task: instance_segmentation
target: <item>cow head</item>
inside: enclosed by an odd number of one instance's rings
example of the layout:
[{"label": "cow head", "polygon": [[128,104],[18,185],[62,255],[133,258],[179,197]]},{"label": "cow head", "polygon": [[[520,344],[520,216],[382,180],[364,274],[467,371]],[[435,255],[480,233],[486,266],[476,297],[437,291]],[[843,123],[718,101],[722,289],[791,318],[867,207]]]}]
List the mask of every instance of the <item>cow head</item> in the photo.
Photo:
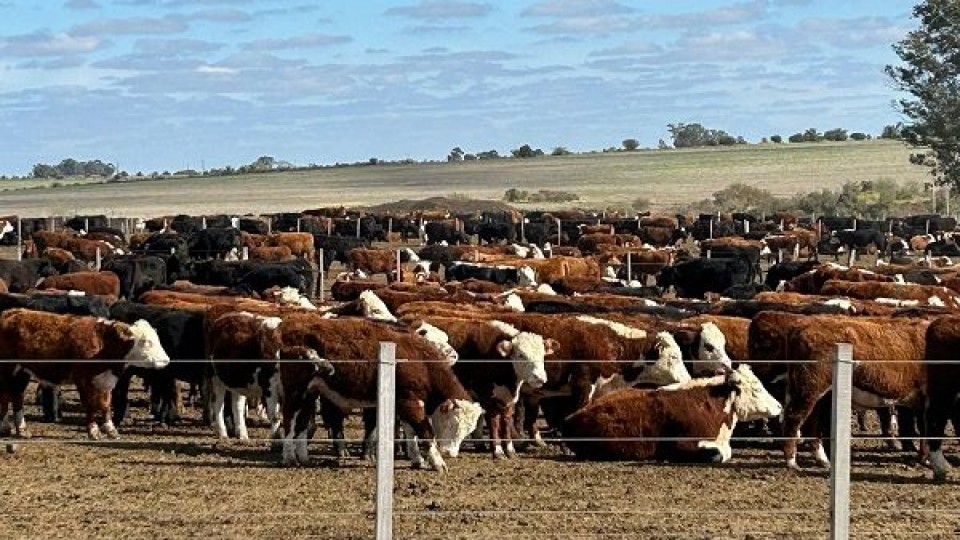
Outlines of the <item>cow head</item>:
[{"label": "cow head", "polygon": [[543,251],[539,247],[532,243],[529,243],[529,257],[538,260],[545,259],[546,257]]},{"label": "cow head", "polygon": [[682,383],[690,381],[691,377],[683,363],[681,350],[674,337],[671,333],[664,331],[657,333],[651,352],[655,361],[652,365],[648,365],[646,360],[638,360],[632,367],[642,369],[634,383],[648,383],[660,386],[677,383]]},{"label": "cow head", "polygon": [[727,376],[727,383],[737,388],[738,394],[734,401],[734,407],[738,420],[746,422],[780,416],[782,407],[778,400],[769,393],[747,364],[740,364],[736,370],[730,372]]},{"label": "cow head", "polygon": [[436,439],[439,449],[443,455],[450,457],[457,457],[462,443],[475,429],[484,411],[479,404],[464,400],[454,400],[454,406],[448,409],[442,407],[437,409],[431,417],[431,423],[434,429]]},{"label": "cow head", "polygon": [[428,341],[440,351],[447,359],[450,366],[456,363],[459,358],[457,351],[449,344],[449,338],[445,331],[425,322],[421,322],[416,327],[414,331],[417,335]]},{"label": "cow head", "polygon": [[490,325],[506,335],[507,339],[503,339],[497,343],[497,351],[502,357],[511,359],[514,370],[518,380],[530,385],[534,389],[542,387],[547,381],[544,358],[552,354],[560,347],[554,339],[544,339],[541,335],[528,332],[521,332],[513,326],[501,321],[490,321]]},{"label": "cow head", "polygon": [[714,322],[706,322],[701,325],[697,354],[697,359],[700,362],[695,363],[695,374],[706,372],[716,372],[720,370],[726,371],[732,368],[732,363],[725,350],[726,340],[724,335]]},{"label": "cow head", "polygon": [[396,318],[385,304],[373,291],[365,290],[360,295],[357,301],[357,305],[362,316],[369,319],[391,322],[397,322]]},{"label": "cow head", "polygon": [[402,263],[403,262],[417,263],[421,261],[420,260],[419,256],[412,250],[409,248],[403,248],[400,255]]},{"label": "cow head", "polygon": [[536,287],[536,275],[534,269],[528,266],[523,266],[517,269],[517,285],[521,287]]},{"label": "cow head", "polygon": [[[146,320],[139,320],[128,326],[128,339],[133,343],[123,360],[129,365],[136,367],[155,369],[161,369],[169,364],[170,359],[160,342],[156,331]],[[124,323],[112,323],[118,325]]]},{"label": "cow head", "polygon": [[523,304],[522,299],[517,295],[512,292],[502,297],[502,301],[504,306],[510,309],[515,312],[525,312],[525,308]]}]

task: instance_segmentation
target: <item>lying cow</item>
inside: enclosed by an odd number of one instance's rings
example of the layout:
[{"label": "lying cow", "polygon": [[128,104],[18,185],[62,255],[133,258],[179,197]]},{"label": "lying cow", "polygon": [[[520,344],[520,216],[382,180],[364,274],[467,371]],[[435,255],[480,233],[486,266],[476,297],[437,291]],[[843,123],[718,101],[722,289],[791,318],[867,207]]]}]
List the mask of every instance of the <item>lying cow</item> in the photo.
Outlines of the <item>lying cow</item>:
[{"label": "lying cow", "polygon": [[748,366],[742,365],[728,374],[672,385],[653,390],[625,389],[609,394],[570,416],[566,423],[567,444],[581,460],[637,460],[656,459],[677,462],[703,462],[724,463],[732,457],[730,438],[737,422],[758,420],[780,415],[781,404],[767,392]]}]

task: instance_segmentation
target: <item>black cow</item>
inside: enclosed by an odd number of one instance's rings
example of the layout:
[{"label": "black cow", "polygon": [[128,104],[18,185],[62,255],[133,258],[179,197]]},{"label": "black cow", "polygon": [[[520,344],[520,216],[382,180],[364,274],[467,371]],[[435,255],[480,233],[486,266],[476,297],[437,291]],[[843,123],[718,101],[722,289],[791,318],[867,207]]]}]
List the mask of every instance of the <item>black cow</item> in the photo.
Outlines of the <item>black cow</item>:
[{"label": "black cow", "polygon": [[260,219],[248,217],[241,217],[238,223],[240,231],[250,234],[255,234],[264,235],[268,233],[269,228],[266,222]]},{"label": "black cow", "polygon": [[675,290],[678,297],[699,298],[704,298],[707,292],[721,293],[735,286],[750,283],[754,271],[749,262],[741,258],[732,258],[728,259],[695,259],[687,260],[661,270],[657,277],[657,284],[662,290],[672,286]]},{"label": "black cow", "polygon": [[139,255],[111,258],[104,262],[102,270],[110,271],[116,274],[120,281],[120,292],[122,298],[133,299],[137,298],[143,293],[168,283],[167,276],[167,265],[164,259],[157,256]]},{"label": "black cow", "polygon": [[873,245],[878,252],[882,252],[886,251],[886,236],[884,232],[869,229],[863,230],[853,230],[846,229],[833,232],[840,244],[842,246],[848,250],[857,249],[859,253]]},{"label": "black cow", "polygon": [[90,216],[76,216],[67,220],[63,224],[64,226],[78,232],[82,230],[89,232],[93,228],[104,228],[109,227],[109,221],[106,215],[92,215]]},{"label": "black cow", "polygon": [[[949,232],[956,229],[957,222],[955,218],[949,217],[942,217],[936,214],[924,214],[905,217],[903,222],[910,226],[920,228],[923,232],[918,234],[942,232]],[[927,225],[929,222],[929,231],[927,231]]]},{"label": "black cow", "polygon": [[48,259],[27,259],[22,261],[8,260],[0,260],[0,279],[6,283],[10,292],[25,292],[29,289],[35,288],[41,279],[59,273]]},{"label": "black cow", "polygon": [[114,424],[120,424],[126,416],[130,378],[134,375],[141,377],[150,387],[151,401],[155,421],[169,425],[179,420],[175,405],[178,395],[177,380],[188,382],[192,385],[201,385],[206,368],[205,363],[198,361],[205,358],[204,315],[200,312],[157,306],[150,306],[127,301],[120,301],[112,305],[109,310],[111,318],[129,323],[142,319],[148,321],[156,330],[161,344],[172,360],[165,368],[158,370],[127,369],[114,388],[112,402]]},{"label": "black cow", "polygon": [[457,228],[453,223],[442,221],[427,222],[424,227],[428,245],[446,242],[451,245],[464,244],[468,244],[469,240],[468,236]]},{"label": "black cow", "polygon": [[241,261],[231,261],[209,260],[195,262],[190,265],[188,279],[194,283],[230,287],[236,293],[243,294],[260,293],[272,287],[292,287],[313,297],[313,285],[315,281],[315,273],[310,262],[299,258],[294,260],[281,262]]},{"label": "black cow", "polygon": [[930,243],[925,247],[925,252],[933,256],[947,256],[951,257],[960,256],[960,247],[953,241],[938,240]]},{"label": "black cow", "polygon": [[519,267],[497,266],[456,261],[446,267],[444,278],[448,281],[464,281],[470,279],[482,280],[500,284],[529,285],[535,274],[528,268],[523,273]]},{"label": "black cow", "polygon": [[749,300],[753,298],[758,294],[770,290],[767,286],[757,283],[747,283],[749,284],[735,285],[722,292],[722,297],[738,300]]},{"label": "black cow", "polygon": [[817,261],[786,261],[773,265],[768,269],[764,283],[769,289],[774,290],[778,287],[781,281],[789,281],[794,278],[817,268],[821,264]]},{"label": "black cow", "polygon": [[224,257],[232,251],[237,255],[243,245],[241,230],[231,227],[210,227],[192,234],[188,241],[188,247],[191,258],[200,259],[219,257]]},{"label": "black cow", "polygon": [[363,238],[346,237],[321,234],[314,234],[314,246],[317,253],[324,252],[324,267],[325,271],[329,269],[329,265],[335,260],[345,265],[349,263],[349,252],[356,248],[368,248],[372,244],[367,240]]}]

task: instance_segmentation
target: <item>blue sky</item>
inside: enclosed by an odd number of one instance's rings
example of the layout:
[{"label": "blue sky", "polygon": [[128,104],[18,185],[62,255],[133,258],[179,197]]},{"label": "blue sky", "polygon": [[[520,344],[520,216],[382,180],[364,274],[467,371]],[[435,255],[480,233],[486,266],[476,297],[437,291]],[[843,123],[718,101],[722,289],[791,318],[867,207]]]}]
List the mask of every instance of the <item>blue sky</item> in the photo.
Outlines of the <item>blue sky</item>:
[{"label": "blue sky", "polygon": [[441,159],[456,145],[471,153],[495,148],[502,154],[525,143],[548,151],[559,145],[578,152],[616,146],[625,138],[637,138],[645,147],[667,138],[666,123],[697,122],[754,140],[773,134],[840,127],[874,133],[901,119],[891,105],[896,96],[882,68],[898,60],[889,46],[916,25],[910,17],[912,0],[673,0],[407,1],[205,0],[0,0],[0,130],[0,174],[25,174],[36,162],[55,163],[66,157],[108,160],[131,172],[240,165],[267,154],[296,164],[350,162],[375,156],[384,159]]}]

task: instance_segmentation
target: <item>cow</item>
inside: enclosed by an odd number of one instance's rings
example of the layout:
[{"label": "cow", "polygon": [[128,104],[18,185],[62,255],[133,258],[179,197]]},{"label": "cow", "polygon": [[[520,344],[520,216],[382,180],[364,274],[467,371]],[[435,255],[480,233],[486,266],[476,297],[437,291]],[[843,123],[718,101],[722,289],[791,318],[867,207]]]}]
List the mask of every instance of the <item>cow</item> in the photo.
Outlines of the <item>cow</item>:
[{"label": "cow", "polygon": [[43,259],[30,259],[19,261],[0,259],[0,277],[7,285],[10,292],[21,293],[33,288],[37,285],[42,278],[56,275],[57,271],[49,260]]},{"label": "cow", "polygon": [[947,422],[952,420],[955,431],[960,422],[957,416],[957,399],[959,394],[960,366],[957,362],[957,352],[960,341],[960,316],[953,315],[939,318],[930,323],[927,329],[925,346],[926,372],[926,416],[924,434],[928,437],[929,461],[935,481],[945,481],[952,467],[943,456],[943,438]]},{"label": "cow", "polygon": [[275,233],[267,237],[265,244],[266,247],[287,247],[293,256],[305,258],[309,260],[313,260],[315,256],[315,238],[310,232],[282,232],[280,233]]},{"label": "cow", "polygon": [[43,279],[36,287],[41,290],[53,289],[64,291],[81,291],[88,295],[99,296],[111,303],[116,301],[120,295],[120,280],[114,272],[105,271],[101,272],[82,272],[52,276]]},{"label": "cow", "polygon": [[738,421],[752,421],[778,416],[781,412],[781,404],[767,392],[748,366],[742,364],[736,371],[706,379],[699,379],[655,389],[623,389],[600,398],[566,419],[568,446],[580,460],[633,460],[660,459],[675,462],[725,463],[732,457],[731,436]]},{"label": "cow", "polygon": [[[552,354],[556,341],[528,332],[521,332],[511,325],[495,320],[485,321],[430,317],[425,320],[447,334],[450,346],[458,352],[459,360],[454,366],[454,372],[466,389],[476,396],[481,407],[485,410],[491,438],[491,448],[494,460],[515,456],[512,433],[514,406],[520,398],[520,386],[525,384],[536,390],[548,381],[543,358]],[[503,362],[503,358],[509,359],[510,363]]]},{"label": "cow", "polygon": [[425,224],[424,229],[428,245],[438,244],[442,242],[452,245],[465,244],[469,244],[469,238],[463,231],[459,229],[455,221],[447,220],[443,221],[432,221]]},{"label": "cow", "polygon": [[780,286],[781,282],[788,282],[794,278],[816,269],[821,264],[816,260],[810,261],[787,261],[775,264],[768,269],[765,277],[764,284],[771,290],[776,290]]},{"label": "cow", "polygon": [[749,283],[752,275],[752,269],[748,261],[738,258],[732,259],[693,259],[680,262],[672,266],[663,268],[657,276],[657,286],[664,290],[672,286],[679,297],[696,298],[704,299],[707,292],[713,292],[720,293],[734,286]]},{"label": "cow", "polygon": [[523,287],[537,284],[534,270],[529,266],[498,266],[460,262],[451,263],[445,275],[447,280],[453,280],[462,281],[470,279],[477,279],[500,284],[512,284]]},{"label": "cow", "polygon": [[161,257],[146,255],[132,255],[127,257],[120,257],[108,259],[102,266],[101,270],[112,272],[118,276],[120,283],[120,297],[128,299],[136,299],[145,292],[164,285],[168,283],[166,262]]},{"label": "cow", "polygon": [[[23,414],[24,391],[32,378],[44,385],[56,385],[71,381],[76,385],[85,409],[88,438],[96,440],[103,434],[110,438],[117,438],[117,431],[110,414],[110,394],[119,377],[127,366],[158,369],[168,365],[169,357],[161,346],[155,330],[144,320],[131,324],[85,316],[62,315],[17,308],[5,311],[0,317],[0,415],[4,418],[5,428],[11,428],[15,435],[21,437],[29,436]],[[12,425],[7,417],[12,402]],[[102,420],[102,432],[98,422]]]},{"label": "cow", "polygon": [[[284,395],[282,432],[284,436],[283,463],[287,465],[302,465],[308,462],[307,435],[314,417],[317,395],[324,399],[324,419],[331,431],[342,433],[342,417],[355,408],[368,408],[376,402],[379,342],[392,342],[396,344],[396,357],[406,360],[396,365],[396,410],[402,426],[420,440],[428,443],[427,462],[434,469],[443,473],[447,468],[435,441],[435,432],[428,417],[437,412],[455,415],[455,410],[471,404],[469,395],[454,375],[448,358],[433,344],[415,333],[386,324],[354,319],[323,319],[315,315],[291,315],[285,317],[279,326],[262,330],[274,336],[271,341],[312,348],[322,358],[335,364],[335,373],[329,374],[319,373],[313,366],[303,363],[280,363],[280,378]],[[411,451],[414,468],[423,467],[419,452]],[[371,432],[364,438],[370,441]]]},{"label": "cow", "polygon": [[780,316],[787,358],[796,361],[787,365],[786,375],[787,389],[783,423],[783,431],[786,437],[783,448],[788,468],[799,471],[796,448],[803,431],[812,441],[812,452],[819,465],[829,468],[829,461],[820,441],[828,428],[823,421],[820,401],[830,388],[837,343],[850,343],[853,347],[853,359],[858,363],[853,375],[853,397],[855,406],[874,408],[900,404],[915,408],[922,406],[925,378],[922,361],[925,353],[925,336],[929,321],[909,318],[857,318],[826,316],[795,318]]},{"label": "cow", "polygon": [[230,254],[237,255],[243,246],[241,230],[231,227],[210,227],[197,231],[189,236],[188,243],[189,254],[193,259],[223,258]]},{"label": "cow", "polygon": [[903,283],[869,282],[851,282],[836,280],[831,280],[826,282],[820,290],[821,294],[831,296],[844,296],[866,300],[890,300],[911,302],[903,305],[924,305],[946,307],[953,309],[960,308],[960,297],[950,289],[940,286],[929,286]]},{"label": "cow", "polygon": [[402,263],[409,262],[419,262],[419,257],[411,250],[407,248],[398,251],[381,249],[355,248],[348,253],[349,266],[350,270],[355,272],[359,270],[368,275],[381,274],[387,275],[389,281],[391,281],[391,272],[397,270],[398,266],[402,269]]},{"label": "cow", "polygon": [[[283,245],[279,246],[257,246],[249,249],[249,259],[267,262],[284,262],[293,259],[294,255],[288,246]],[[314,251],[311,248],[311,253]]]},{"label": "cow", "polygon": [[866,281],[889,282],[895,281],[895,277],[860,268],[840,266],[834,263],[828,263],[793,278],[784,285],[783,290],[790,292],[796,292],[808,294],[820,294],[825,283],[830,280],[840,280],[850,282],[861,282]]}]

